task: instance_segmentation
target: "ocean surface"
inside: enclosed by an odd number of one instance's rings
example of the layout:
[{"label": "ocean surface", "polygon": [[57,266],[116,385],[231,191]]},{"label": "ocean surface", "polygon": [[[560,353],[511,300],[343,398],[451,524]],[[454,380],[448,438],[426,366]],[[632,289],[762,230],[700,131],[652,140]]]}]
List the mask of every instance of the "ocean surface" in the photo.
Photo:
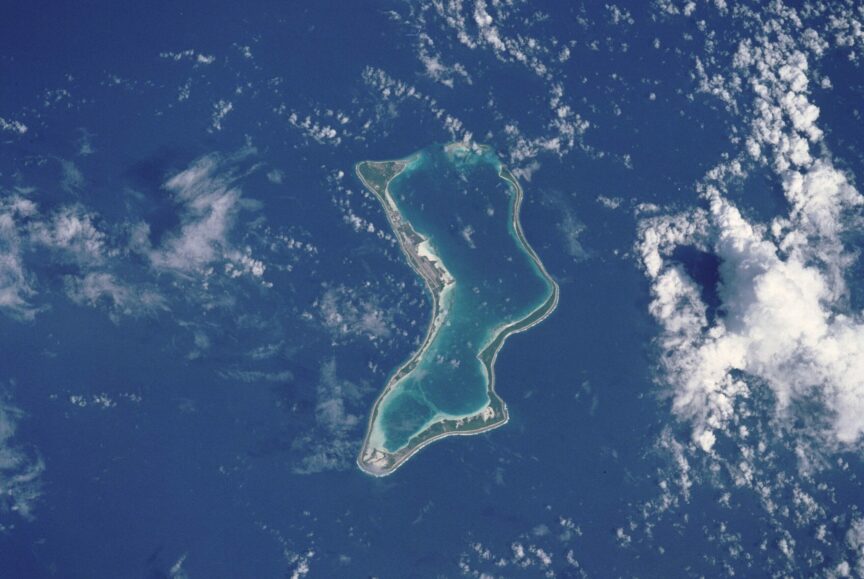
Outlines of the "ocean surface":
[{"label": "ocean surface", "polygon": [[[776,4],[743,3],[760,18],[715,5],[666,2],[613,4],[507,3],[271,3],[184,2],[59,4],[37,1],[10,5],[0,23],[0,292],[0,578],[407,577],[811,576],[858,567],[864,535],[861,445],[837,443],[824,396],[837,390],[831,382],[777,411],[782,388],[764,376],[732,369],[749,394],[736,398],[710,452],[693,442],[699,412],[682,413],[675,403],[682,392],[663,370],[665,329],[652,305],[659,284],[648,276],[638,245],[650,219],[708,206],[701,194],[723,165],[723,195],[769,240],[772,219],[790,213],[789,172],[770,159],[747,158],[759,111],[782,104],[761,103],[747,76],[777,71],[765,86],[781,86],[780,68],[805,54],[807,88],[795,93],[818,107],[822,136],[808,148],[860,183],[864,162],[860,141],[862,84],[858,42],[839,42],[829,13],[800,11],[802,26]],[[503,225],[512,190],[496,175],[498,159],[515,172],[525,192],[520,217],[525,236],[561,289],[557,311],[534,328],[509,337],[496,362],[496,391],[509,407],[509,423],[488,433],[437,440],[385,479],[368,476],[355,466],[372,406],[391,373],[421,346],[432,307],[422,281],[406,261],[378,202],[353,175],[362,159],[396,159],[422,149],[424,155],[392,188],[413,224],[436,240],[435,248],[469,295],[454,301],[454,338],[437,354],[453,359],[486,337],[492,321],[528,312],[546,291]],[[705,239],[667,258],[692,280],[713,324],[733,306],[713,244],[713,221]],[[430,405],[456,414],[476,409],[486,401],[478,366],[462,363],[436,391]],[[861,265],[852,259],[834,264],[849,290],[833,310],[859,321],[863,293]],[[495,151],[471,166],[456,166],[435,144],[468,138]],[[852,210],[831,214],[851,256],[862,242]],[[736,70],[748,41],[765,66]],[[788,109],[776,134],[798,134]],[[762,34],[767,21],[784,34]]]}]

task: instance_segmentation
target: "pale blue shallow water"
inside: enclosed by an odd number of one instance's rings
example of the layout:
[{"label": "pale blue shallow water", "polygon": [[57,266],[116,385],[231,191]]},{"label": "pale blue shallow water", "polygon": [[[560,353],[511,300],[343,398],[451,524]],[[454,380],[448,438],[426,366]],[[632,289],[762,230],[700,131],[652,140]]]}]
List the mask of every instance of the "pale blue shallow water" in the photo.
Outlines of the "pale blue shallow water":
[{"label": "pale blue shallow water", "polygon": [[550,298],[552,288],[518,238],[513,223],[516,194],[511,185],[499,176],[501,162],[491,150],[480,153],[449,152],[441,145],[425,149],[417,154],[411,164],[390,183],[389,189],[400,212],[418,233],[428,240],[455,281],[442,306],[447,311],[439,330],[418,364],[395,388],[393,394],[382,401],[379,421],[391,451],[401,448],[439,413],[455,416],[465,416],[477,413],[489,403],[489,377],[477,355],[503,327],[525,318]]}]

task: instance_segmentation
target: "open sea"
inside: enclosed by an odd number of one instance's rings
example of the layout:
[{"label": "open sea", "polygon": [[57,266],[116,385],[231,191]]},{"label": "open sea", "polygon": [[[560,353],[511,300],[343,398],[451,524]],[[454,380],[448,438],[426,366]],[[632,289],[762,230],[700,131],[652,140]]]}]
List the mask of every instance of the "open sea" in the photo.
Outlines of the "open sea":
[{"label": "open sea", "polygon": [[[54,3],[39,0],[6,5],[0,27],[0,119],[21,121],[28,130],[0,129],[0,471],[0,578],[456,577],[639,577],[817,575],[855,557],[848,537],[864,501],[859,447],[820,448],[789,442],[802,423],[778,427],[772,389],[753,386],[747,422],[772,450],[756,477],[773,502],[733,476],[740,446],[732,433],[716,445],[714,459],[691,445],[691,424],[673,411],[673,391],[659,372],[661,328],[649,310],[652,293],[636,248],[642,216],[702,205],[695,185],[715,166],[740,152],[750,131],[751,100],[732,107],[698,90],[695,67],[731,62],[743,24],[705,5],[692,18],[643,3],[619,3],[633,24],[607,6],[557,3],[257,2]],[[387,478],[368,477],[355,464],[371,407],[390,375],[421,343],[431,316],[430,296],[403,256],[379,203],[354,176],[353,166],[363,159],[398,159],[430,146],[467,137],[491,146],[525,189],[520,219],[527,239],[560,287],[559,308],[538,326],[508,338],[496,361],[496,391],[508,404],[510,422],[485,434],[437,440]],[[861,66],[833,48],[811,61],[809,98],[820,106],[825,146],[851,176],[861,176]],[[764,224],[790,208],[773,167],[766,162],[730,184],[728,195],[748,218]],[[455,244],[468,224],[480,244],[487,205],[505,201],[507,186],[489,166],[476,193],[463,208],[443,188],[425,202],[451,206],[456,222],[440,223]],[[675,256],[705,291],[713,315],[723,316],[717,258],[704,248]],[[506,294],[536,302],[536,278],[516,271]],[[862,307],[860,264],[847,271],[851,316]],[[512,255],[487,245],[465,271]],[[813,515],[800,524],[801,492],[814,499]],[[490,39],[480,6],[488,11],[504,49]],[[798,468],[801,452],[823,466],[804,474]],[[438,171],[424,167],[423,183],[439,188]],[[854,249],[861,240],[853,230],[842,240]]]}]

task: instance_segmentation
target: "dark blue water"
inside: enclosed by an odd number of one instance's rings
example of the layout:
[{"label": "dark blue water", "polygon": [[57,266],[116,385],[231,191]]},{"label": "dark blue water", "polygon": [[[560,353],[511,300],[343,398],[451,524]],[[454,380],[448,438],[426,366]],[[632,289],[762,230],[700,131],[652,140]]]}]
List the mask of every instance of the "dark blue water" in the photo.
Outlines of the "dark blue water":
[{"label": "dark blue water", "polygon": [[[556,72],[574,106],[592,122],[583,145],[564,156],[539,152],[522,210],[524,233],[562,289],[559,309],[539,326],[509,339],[496,364],[496,390],[508,404],[510,423],[488,434],[447,439],[430,446],[388,479],[373,479],[354,466],[367,415],[389,372],[415,352],[429,323],[429,297],[392,239],[380,204],[347,177],[358,160],[392,158],[453,138],[427,100],[386,98],[360,78],[368,65],[415,86],[501,152],[514,145],[503,129],[512,120],[528,136],[540,134],[550,122],[549,88],[542,77],[485,49],[471,49],[441,24],[427,26],[446,63],[465,63],[473,78],[453,88],[427,79],[417,58],[416,6],[386,1],[369,5],[201,2],[144,4],[27,2],[7,7],[0,22],[0,117],[24,121],[27,134],[0,133],[0,197],[26,193],[49,221],[54,212],[79,206],[95,214],[113,254],[89,266],[25,243],[22,253],[40,313],[31,322],[0,314],[0,389],[4,406],[20,409],[11,446],[43,465],[30,518],[0,502],[0,577],[170,577],[177,562],[189,577],[290,577],[307,558],[311,577],[458,577],[460,559],[489,574],[537,576],[540,566],[496,568],[497,558],[513,559],[513,543],[541,546],[560,577],[577,576],[569,552],[591,576],[717,576],[726,562],[745,576],[780,567],[779,526],[793,530],[800,555],[819,546],[814,527],[765,512],[756,495],[694,460],[690,496],[645,522],[676,466],[655,444],[665,430],[686,441],[688,426],[675,421],[654,375],[656,327],[647,312],[649,288],[633,257],[636,202],[688,207],[699,203],[694,185],[732,147],[727,137],[744,131],[733,113],[704,95],[693,97],[692,68],[700,28],[694,20],[655,18],[649,3],[627,5],[638,25],[612,29],[607,7],[534,3],[511,18],[536,39],[556,37],[574,53]],[[207,276],[158,271],[127,241],[134,225],[147,222],[154,245],[176,232],[185,218],[163,183],[206,154],[230,158],[242,150],[248,155],[230,166],[245,200],[226,235],[231,247],[268,263],[264,281],[224,276],[222,257]],[[826,142],[860,174],[858,70],[842,56],[826,65],[835,89],[813,91],[828,126]],[[163,295],[167,307],[146,315],[118,314],[107,298],[79,306],[66,296],[70,278],[104,271]],[[826,474],[836,498],[824,498],[813,481],[795,480],[837,517],[827,536],[842,547],[851,513],[861,510],[861,460],[846,452],[847,468]],[[729,194],[763,222],[783,208],[775,189],[759,175]],[[326,111],[343,111],[352,118],[338,146],[320,144],[287,121],[292,112],[341,128]],[[787,481],[796,460],[775,435],[764,477]],[[710,283],[716,266],[710,255],[690,254],[678,258]],[[159,58],[159,52],[188,50],[217,58],[211,66]],[[748,555],[735,559],[717,537],[721,527],[739,535]],[[478,231],[486,204],[459,205],[461,217]],[[219,131],[212,128],[213,105],[223,99],[235,105]],[[723,24],[709,17],[720,50],[729,49]],[[326,317],[326,295],[335,296],[341,322]],[[770,417],[753,414],[751,426],[770,432]],[[386,331],[355,322],[382,314]],[[597,203],[599,195],[622,200],[616,211]],[[73,162],[82,179],[72,181],[61,160]],[[0,464],[0,482],[20,471]],[[487,561],[473,547],[478,543],[495,554]],[[508,196],[506,183],[483,191]],[[85,129],[94,153],[81,153]],[[791,483],[779,500],[794,501]],[[254,58],[248,61],[238,46],[249,46]],[[461,240],[459,222],[447,234]],[[190,98],[177,100],[187,82]]]}]

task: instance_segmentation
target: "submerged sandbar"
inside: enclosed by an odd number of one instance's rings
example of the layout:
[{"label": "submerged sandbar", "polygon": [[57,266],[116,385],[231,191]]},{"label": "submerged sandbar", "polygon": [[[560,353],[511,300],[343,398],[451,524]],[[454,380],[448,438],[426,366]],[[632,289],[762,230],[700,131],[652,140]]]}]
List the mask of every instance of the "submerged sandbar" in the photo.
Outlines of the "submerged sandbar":
[{"label": "submerged sandbar", "polygon": [[355,169],[359,179],[381,202],[402,249],[412,268],[422,277],[432,300],[432,316],[426,336],[418,350],[392,374],[374,405],[357,465],[366,472],[380,477],[389,474],[426,445],[444,436],[477,434],[508,422],[507,406],[495,391],[494,361],[507,337],[539,323],[557,307],[559,289],[525,238],[518,217],[523,194],[518,182],[488,146],[457,144],[427,148],[404,160],[360,162]]}]

